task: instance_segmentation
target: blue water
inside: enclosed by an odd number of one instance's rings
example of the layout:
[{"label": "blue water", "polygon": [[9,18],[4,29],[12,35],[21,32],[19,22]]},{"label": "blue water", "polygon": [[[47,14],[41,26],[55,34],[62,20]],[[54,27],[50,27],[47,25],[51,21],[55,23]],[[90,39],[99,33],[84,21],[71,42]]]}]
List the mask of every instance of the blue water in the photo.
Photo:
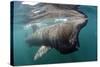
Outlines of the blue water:
[{"label": "blue water", "polygon": [[14,26],[13,30],[14,36],[14,42],[13,46],[14,52],[14,65],[25,65],[40,64],[44,64],[59,63],[74,62],[89,61],[95,61],[97,58],[97,7],[95,6],[80,6],[80,10],[85,13],[88,17],[88,22],[86,26],[82,29],[79,35],[80,49],[77,51],[73,53],[64,55],[60,54],[59,52],[54,49],[50,50],[46,55],[39,59],[35,61],[34,62],[33,57],[37,51],[39,47],[34,47],[36,46],[30,47],[29,47],[27,43],[25,41],[26,32],[23,27],[25,22],[29,21],[28,18],[28,16],[26,15],[31,9],[32,8],[28,8],[32,6],[24,5],[24,6],[19,3],[16,3],[14,6],[14,21],[13,26]]}]

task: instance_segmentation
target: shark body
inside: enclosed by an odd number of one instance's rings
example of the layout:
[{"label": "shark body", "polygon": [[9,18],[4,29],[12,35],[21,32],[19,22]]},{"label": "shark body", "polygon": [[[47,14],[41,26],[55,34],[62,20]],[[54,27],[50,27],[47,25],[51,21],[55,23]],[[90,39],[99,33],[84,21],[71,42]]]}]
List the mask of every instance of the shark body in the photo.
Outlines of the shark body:
[{"label": "shark body", "polygon": [[[44,5],[49,9],[45,9],[47,10],[43,12],[45,13],[39,13],[38,15],[38,11],[36,14],[36,12],[34,13],[33,11],[33,19],[34,21],[38,19],[45,18],[45,19],[48,18],[60,17],[61,16],[67,17],[66,20],[60,23],[55,24],[45,27],[39,29],[34,32],[28,37],[27,36],[26,41],[28,44],[32,44],[34,46],[40,46],[39,50],[37,52],[34,57],[34,60],[36,60],[46,54],[50,49],[54,48],[62,54],[66,54],[71,53],[79,49],[79,45],[78,36],[80,31],[86,24],[87,16],[82,13],[78,11],[73,9],[75,6],[74,7],[72,6],[71,5],[71,9],[67,9],[70,8],[70,7],[67,7],[67,8],[63,10],[58,8],[51,4],[52,5],[48,4],[50,5]],[[39,43],[40,43],[39,45],[35,45],[32,43],[36,43],[34,42]],[[51,11],[52,8],[55,11]]]}]

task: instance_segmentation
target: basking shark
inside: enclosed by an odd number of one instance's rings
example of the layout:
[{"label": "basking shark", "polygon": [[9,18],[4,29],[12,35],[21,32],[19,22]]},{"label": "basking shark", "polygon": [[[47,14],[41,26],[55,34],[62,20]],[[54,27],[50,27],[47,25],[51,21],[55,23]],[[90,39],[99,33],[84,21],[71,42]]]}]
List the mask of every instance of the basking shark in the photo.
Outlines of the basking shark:
[{"label": "basking shark", "polygon": [[[26,42],[32,46],[36,46],[40,47],[34,57],[34,60],[36,60],[44,55],[50,50],[53,48],[54,48],[59,52],[62,54],[68,54],[78,50],[80,46],[79,44],[79,40],[78,37],[80,30],[87,24],[86,20],[87,22],[87,17],[84,13],[79,10],[79,6],[71,5],[66,5],[52,4],[42,3],[35,5],[35,6],[34,9],[32,10],[31,19],[33,21],[27,24],[31,24],[31,27],[34,28],[34,25],[38,27],[41,26],[37,24],[37,20],[41,20],[42,21],[43,19],[52,18],[57,18],[59,19],[54,20],[57,21],[61,20],[60,23],[52,24],[53,25],[44,26],[40,28],[39,28],[31,33],[26,39]],[[39,6],[41,5],[40,9],[35,8],[36,7],[39,5]],[[59,17],[64,17],[64,19],[59,18]],[[40,21],[39,24],[41,23]],[[38,44],[33,44],[36,43]],[[38,25],[35,25],[36,24]]]}]

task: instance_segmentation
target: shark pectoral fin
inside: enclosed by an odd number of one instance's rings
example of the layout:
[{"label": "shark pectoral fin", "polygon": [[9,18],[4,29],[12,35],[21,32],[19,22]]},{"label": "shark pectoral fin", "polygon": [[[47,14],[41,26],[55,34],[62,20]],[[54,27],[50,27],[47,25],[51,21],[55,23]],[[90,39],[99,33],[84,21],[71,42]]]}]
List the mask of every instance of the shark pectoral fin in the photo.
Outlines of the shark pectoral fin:
[{"label": "shark pectoral fin", "polygon": [[42,45],[44,46],[41,46],[37,52],[34,57],[34,60],[36,60],[41,57],[48,52],[49,49],[50,51],[50,47],[46,46]]}]

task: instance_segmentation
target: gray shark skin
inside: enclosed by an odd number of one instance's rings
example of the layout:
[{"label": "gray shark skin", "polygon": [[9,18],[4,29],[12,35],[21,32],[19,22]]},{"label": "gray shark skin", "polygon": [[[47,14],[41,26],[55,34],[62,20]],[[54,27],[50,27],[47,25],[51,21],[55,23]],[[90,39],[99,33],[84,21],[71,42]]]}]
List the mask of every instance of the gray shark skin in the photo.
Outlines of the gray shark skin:
[{"label": "gray shark skin", "polygon": [[[60,23],[55,24],[45,27],[39,29],[35,31],[31,34],[30,35],[30,36],[26,38],[26,42],[29,44],[31,44],[31,46],[41,46],[37,52],[34,57],[34,60],[36,60],[46,54],[50,49],[54,48],[59,52],[62,54],[68,54],[78,50],[80,46],[79,44],[79,40],[78,37],[80,30],[87,24],[86,20],[87,22],[87,16],[83,13],[80,11],[79,10],[79,6],[71,5],[73,6],[69,5],[65,5],[53,4],[40,3],[41,7],[39,8],[42,8],[38,10],[40,11],[34,12],[36,11],[35,8],[33,9],[31,16],[32,21],[34,21],[34,22],[29,22],[29,23],[34,24],[34,23],[35,22],[35,24],[37,20],[45,19],[49,18],[64,17],[67,19],[67,20]],[[32,43],[39,43],[39,45],[35,45]],[[34,6],[36,7],[38,5],[40,5],[38,4],[36,5]]]}]

